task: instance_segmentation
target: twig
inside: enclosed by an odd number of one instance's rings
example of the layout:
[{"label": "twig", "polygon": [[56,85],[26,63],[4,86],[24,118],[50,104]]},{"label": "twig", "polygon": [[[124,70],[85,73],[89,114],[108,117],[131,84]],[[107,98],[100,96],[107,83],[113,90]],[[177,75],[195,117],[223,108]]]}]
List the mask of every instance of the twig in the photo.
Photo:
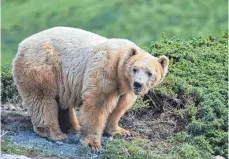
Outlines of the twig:
[{"label": "twig", "polygon": [[157,106],[153,100],[150,95],[147,95],[148,99],[149,97],[151,101],[156,108],[156,109],[160,110]]},{"label": "twig", "polygon": [[9,132],[10,131],[1,131],[1,133],[0,138],[1,138]]},{"label": "twig", "polygon": [[170,124],[175,126],[176,128],[176,123],[168,121],[156,121],[158,122],[148,123],[151,125],[156,125],[161,123],[164,124]]}]

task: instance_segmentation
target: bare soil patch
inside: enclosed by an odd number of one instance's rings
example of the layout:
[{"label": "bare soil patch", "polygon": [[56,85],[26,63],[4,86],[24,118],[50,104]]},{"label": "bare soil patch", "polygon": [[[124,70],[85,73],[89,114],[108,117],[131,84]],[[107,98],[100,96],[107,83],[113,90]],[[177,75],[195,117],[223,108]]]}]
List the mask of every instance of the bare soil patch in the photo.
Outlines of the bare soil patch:
[{"label": "bare soil patch", "polygon": [[[130,131],[135,131],[137,136],[141,136],[143,138],[148,139],[152,141],[158,141],[166,139],[172,135],[184,129],[187,124],[186,119],[182,117],[179,113],[179,109],[184,107],[186,103],[185,97],[186,96],[182,95],[178,98],[173,99],[169,99],[166,97],[159,94],[152,93],[148,93],[144,98],[144,100],[148,101],[150,106],[141,108],[136,110],[129,110],[124,116],[121,120],[121,125],[125,128],[132,130]],[[22,109],[20,104],[16,105],[6,104],[1,107],[2,114],[1,112],[1,118],[2,130],[7,131],[13,132],[24,131],[32,130],[32,126],[31,121],[26,109]]]}]

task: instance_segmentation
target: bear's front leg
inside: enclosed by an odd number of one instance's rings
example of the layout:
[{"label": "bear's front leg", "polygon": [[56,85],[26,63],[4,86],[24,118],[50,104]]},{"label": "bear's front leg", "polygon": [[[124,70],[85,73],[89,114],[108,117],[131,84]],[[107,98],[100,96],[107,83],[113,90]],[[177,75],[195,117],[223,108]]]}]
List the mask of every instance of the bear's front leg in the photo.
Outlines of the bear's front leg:
[{"label": "bear's front leg", "polygon": [[109,116],[106,126],[105,131],[106,134],[114,136],[115,135],[127,135],[129,136],[131,134],[130,131],[120,127],[119,126],[118,124],[120,119],[124,114],[133,104],[136,100],[137,96],[132,93],[130,93],[128,94],[122,95],[119,100],[118,103],[117,107],[115,108]]},{"label": "bear's front leg", "polygon": [[114,107],[117,102],[117,99],[115,103],[115,98],[112,99],[104,95],[102,95],[96,96],[95,94],[91,93],[91,94],[86,96],[83,100],[83,104],[80,110],[80,117],[81,133],[81,137],[80,141],[83,146],[87,146],[91,147],[94,152],[99,152],[101,148],[101,139],[102,133],[104,129],[107,117],[109,113]]}]

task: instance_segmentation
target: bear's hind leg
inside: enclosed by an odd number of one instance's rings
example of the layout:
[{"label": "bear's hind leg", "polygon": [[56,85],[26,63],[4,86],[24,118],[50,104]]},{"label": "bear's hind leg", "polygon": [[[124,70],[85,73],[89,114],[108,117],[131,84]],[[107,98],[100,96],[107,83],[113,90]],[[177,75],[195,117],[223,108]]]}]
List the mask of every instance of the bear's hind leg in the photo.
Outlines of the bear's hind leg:
[{"label": "bear's hind leg", "polygon": [[37,97],[32,97],[31,99],[26,101],[25,103],[29,106],[29,110],[33,126],[33,130],[39,135],[43,137],[48,137],[52,140],[63,140],[67,138],[67,135],[61,132],[58,121],[58,106],[56,100],[51,98],[36,96]]},{"label": "bear's hind leg", "polygon": [[78,132],[80,130],[80,126],[76,115],[75,109],[72,107],[70,107],[69,110],[68,114],[69,112],[69,116],[70,122],[72,126],[70,130],[70,133]]},{"label": "bear's hind leg", "polygon": [[80,130],[80,126],[77,119],[74,108],[72,107],[70,107],[66,109],[61,109],[60,107],[59,112],[59,114],[58,119],[60,127],[62,131],[62,132],[70,134],[73,134],[79,131]]}]

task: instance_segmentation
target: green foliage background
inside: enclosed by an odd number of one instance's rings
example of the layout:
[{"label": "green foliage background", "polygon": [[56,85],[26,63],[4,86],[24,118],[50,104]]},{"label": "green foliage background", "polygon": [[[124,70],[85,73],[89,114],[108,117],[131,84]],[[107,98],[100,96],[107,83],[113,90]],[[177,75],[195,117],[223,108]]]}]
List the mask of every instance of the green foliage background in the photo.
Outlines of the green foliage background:
[{"label": "green foliage background", "polygon": [[[186,98],[186,104],[184,108],[179,108],[179,113],[188,120],[188,124],[185,130],[179,133],[170,139],[162,143],[156,149],[148,146],[144,141],[133,141],[131,143],[121,139],[114,140],[105,145],[105,150],[102,155],[103,159],[112,156],[119,158],[209,158],[216,155],[221,155],[228,158],[228,133],[228,109],[227,105],[228,97],[227,91],[228,81],[228,33],[221,32],[222,29],[227,31],[228,10],[227,0],[133,0],[114,0],[110,1],[98,0],[2,0],[2,64],[11,63],[12,59],[16,54],[18,43],[22,40],[30,35],[51,27],[58,26],[68,26],[80,28],[100,34],[109,38],[113,37],[130,39],[150,52],[155,56],[164,55],[168,56],[170,60],[169,74],[161,86],[156,88],[154,91],[171,99],[178,96]],[[2,81],[1,85],[2,89],[1,99],[5,102],[19,101],[19,97],[12,80],[11,69],[11,65],[6,65],[2,67]],[[141,99],[133,109],[142,109],[141,103],[147,107],[149,106]],[[166,34],[167,38],[161,38],[162,31]],[[208,37],[202,39],[200,36]],[[180,38],[170,38],[174,36]],[[215,37],[209,35],[215,35]]]},{"label": "green foliage background", "polygon": [[58,26],[68,26],[80,28],[100,34],[109,38],[115,37],[120,38],[127,38],[142,46],[148,46],[151,41],[158,40],[163,32],[169,37],[173,36],[180,37],[187,39],[191,37],[207,36],[212,34],[218,37],[221,29],[227,30],[227,21],[228,17],[227,10],[227,0],[114,0],[110,1],[102,0],[2,0],[2,64],[11,63],[12,59],[16,54],[18,43],[22,40],[30,35],[51,27]]}]

